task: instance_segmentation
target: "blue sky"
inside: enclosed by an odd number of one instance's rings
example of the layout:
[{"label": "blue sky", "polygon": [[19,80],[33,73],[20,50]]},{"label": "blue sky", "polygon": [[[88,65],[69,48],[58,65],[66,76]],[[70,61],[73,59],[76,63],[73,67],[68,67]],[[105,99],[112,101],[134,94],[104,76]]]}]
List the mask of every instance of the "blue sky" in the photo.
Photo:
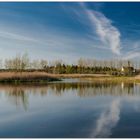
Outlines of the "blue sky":
[{"label": "blue sky", "polygon": [[9,2],[1,2],[0,5],[0,58],[4,59],[15,56],[17,54],[21,54],[27,51],[31,59],[45,59],[50,60],[61,59],[67,62],[71,63],[80,58],[113,59],[111,58],[134,59],[138,59],[140,55],[140,3],[136,2],[135,3],[117,2],[91,2],[85,3],[79,2],[45,2],[40,3],[26,2],[17,2],[13,3]]}]

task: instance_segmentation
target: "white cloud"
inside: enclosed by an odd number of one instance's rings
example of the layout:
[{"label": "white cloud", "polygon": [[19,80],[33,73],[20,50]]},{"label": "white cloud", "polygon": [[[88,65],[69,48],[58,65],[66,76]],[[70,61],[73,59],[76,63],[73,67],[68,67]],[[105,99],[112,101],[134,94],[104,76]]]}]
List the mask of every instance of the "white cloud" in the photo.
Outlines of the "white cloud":
[{"label": "white cloud", "polygon": [[[42,58],[53,59],[57,59],[54,57],[58,56],[58,58],[71,60],[72,59],[76,59],[79,57],[93,57],[93,56],[98,58],[103,57],[101,58],[106,57],[105,55],[107,54],[107,57],[112,57],[113,54],[107,51],[111,49],[113,53],[118,54],[120,54],[119,31],[113,26],[112,25],[110,20],[105,17],[102,13],[93,11],[93,12],[86,10],[87,12],[81,8],[79,6],[78,10],[74,7],[69,7],[69,8],[73,8],[69,10],[68,11],[68,4],[66,7],[66,11],[69,12],[70,10],[69,16],[71,16],[73,20],[78,19],[75,21],[79,20],[78,24],[82,24],[85,30],[80,36],[75,29],[75,31],[66,30],[63,31],[58,29],[58,30],[54,28],[54,29],[41,23],[36,24],[38,23],[32,25],[33,27],[28,28],[28,26],[23,28],[14,25],[10,25],[10,23],[2,24],[0,32],[0,43],[2,47],[0,48],[2,51],[2,48],[7,48],[7,52],[3,49],[2,55],[8,56],[7,55],[8,50],[10,55],[12,55],[11,50],[15,52],[22,52],[26,49],[32,56],[36,57],[38,56]],[[90,24],[88,23],[92,23],[92,29],[94,23],[96,28],[96,33],[91,30],[91,28],[89,28]],[[97,23],[95,21],[99,22],[100,23],[100,27],[98,27]],[[101,17],[96,16],[97,12],[100,16]],[[102,52],[99,56],[97,52]],[[73,13],[71,13],[72,9],[74,10]],[[102,42],[105,44],[106,45],[102,45]],[[103,27],[103,33],[101,32],[102,30]],[[6,55],[3,53],[5,51]],[[63,55],[62,57],[62,53],[63,51]],[[102,41],[101,43],[100,38]],[[34,53],[31,52],[34,51]]]},{"label": "white cloud", "polygon": [[[96,34],[96,35],[103,44],[103,46],[107,47],[111,50],[113,54],[115,54],[119,56],[121,55],[121,40],[120,38],[121,34],[119,30],[114,26],[112,25],[112,21],[109,19],[102,13],[98,11],[93,10],[93,9],[91,10],[86,7],[85,3],[82,2],[80,3],[79,4],[81,8],[80,10],[80,7],[77,11],[73,10],[78,17],[77,20],[81,19],[81,23],[83,23],[88,26],[89,29],[90,27],[90,34],[93,33],[93,37],[95,38],[95,32]],[[96,5],[95,8],[96,10]]]},{"label": "white cloud", "polygon": [[126,47],[127,47],[131,46],[130,50],[126,52],[123,54],[122,53],[121,59],[127,60],[130,59],[134,59],[138,57],[140,57],[140,42],[138,41],[133,42],[135,41],[129,41],[128,43],[127,41]]},{"label": "white cloud", "polygon": [[[42,59],[46,59],[49,61],[57,59],[63,59],[67,62],[69,63],[73,63],[78,59],[81,57],[92,57],[93,55],[91,52],[91,50],[95,52],[96,51],[97,52],[98,45],[96,44],[95,43],[93,48],[91,40],[83,37],[82,38],[78,36],[72,35],[71,34],[66,36],[66,35],[60,32],[53,32],[50,30],[48,30],[44,33],[39,33],[39,35],[38,36],[34,35],[34,32],[31,34],[28,33],[28,31],[23,32],[22,29],[19,31],[9,26],[8,27],[10,28],[6,29],[6,27],[2,29],[0,27],[0,41],[1,49],[0,47],[1,54],[0,58],[3,59],[15,56],[17,54],[23,53],[24,52],[28,52],[29,56],[33,59],[37,59],[41,58]],[[100,49],[103,46],[99,46]],[[84,49],[78,49],[82,47]],[[5,52],[5,48],[7,48],[6,50]],[[106,48],[103,49],[106,50]],[[62,54],[63,51],[63,56]]]},{"label": "white cloud", "polygon": [[127,60],[135,58],[140,56],[140,52],[129,52],[131,53],[127,53],[124,57],[123,55],[122,59]]},{"label": "white cloud", "polygon": [[120,55],[121,44],[120,37],[121,35],[118,29],[112,25],[112,22],[100,12],[99,12],[92,10],[92,11],[87,9],[87,8],[84,7],[86,13],[89,19],[92,24],[94,30],[94,26],[96,30],[96,32],[102,42],[106,45],[110,47],[111,51],[115,54]]},{"label": "white cloud", "polygon": [[1,31],[0,32],[0,37],[11,39],[25,41],[37,41],[31,38],[27,37],[17,34],[9,32]]}]

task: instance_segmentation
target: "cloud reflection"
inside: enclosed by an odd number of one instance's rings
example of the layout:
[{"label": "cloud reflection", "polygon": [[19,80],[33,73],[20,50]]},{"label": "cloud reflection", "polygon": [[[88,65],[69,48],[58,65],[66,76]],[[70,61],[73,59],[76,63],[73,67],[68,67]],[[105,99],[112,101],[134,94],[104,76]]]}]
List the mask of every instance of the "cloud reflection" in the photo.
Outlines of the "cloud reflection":
[{"label": "cloud reflection", "polygon": [[93,133],[92,132],[91,137],[109,137],[111,135],[111,131],[117,124],[120,118],[120,102],[121,102],[120,98],[116,98],[118,99],[113,100],[110,105],[109,108],[110,109],[105,110],[101,115],[97,121],[96,124],[96,126]]}]

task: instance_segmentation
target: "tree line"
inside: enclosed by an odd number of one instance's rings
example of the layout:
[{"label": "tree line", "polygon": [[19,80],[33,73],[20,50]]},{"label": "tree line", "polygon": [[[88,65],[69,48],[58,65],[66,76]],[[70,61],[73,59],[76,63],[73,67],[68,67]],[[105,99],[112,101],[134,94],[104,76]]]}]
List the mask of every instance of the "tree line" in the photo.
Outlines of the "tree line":
[{"label": "tree line", "polygon": [[14,57],[9,59],[5,59],[3,63],[2,59],[0,62],[0,70],[7,71],[44,71],[49,73],[60,74],[71,74],[75,73],[84,74],[95,74],[99,73],[106,74],[118,74],[120,71],[122,66],[126,66],[127,68],[128,64],[132,67],[138,67],[138,63],[126,60],[117,59],[111,60],[103,60],[89,59],[85,59],[81,58],[75,63],[77,64],[67,64],[61,60],[59,60],[48,62],[48,61],[43,59],[39,60],[30,60],[28,54],[24,53],[26,54],[21,55],[17,55]]}]

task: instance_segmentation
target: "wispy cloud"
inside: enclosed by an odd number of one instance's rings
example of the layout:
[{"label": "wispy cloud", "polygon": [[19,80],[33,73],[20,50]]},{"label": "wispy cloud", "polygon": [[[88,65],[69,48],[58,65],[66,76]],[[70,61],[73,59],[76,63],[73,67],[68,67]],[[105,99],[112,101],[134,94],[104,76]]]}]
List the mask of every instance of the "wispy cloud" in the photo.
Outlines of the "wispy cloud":
[{"label": "wispy cloud", "polygon": [[112,21],[106,17],[105,16],[103,13],[92,10],[89,10],[82,2],[81,6],[84,8],[85,12],[89,19],[92,24],[93,30],[95,27],[96,31],[96,32],[100,39],[105,45],[110,47],[111,51],[115,54],[120,55],[121,53],[120,54],[121,44],[120,37],[121,35],[119,31],[116,27],[112,25]]},{"label": "wispy cloud", "polygon": [[111,104],[110,105],[109,109],[105,110],[101,115],[98,120],[97,120],[95,129],[94,130],[91,135],[91,137],[108,137],[112,134],[111,133],[112,128],[116,126],[120,118],[120,101],[121,101],[118,97],[118,99],[113,100]]},{"label": "wispy cloud", "polygon": [[133,51],[135,52],[130,52],[123,56],[122,59],[127,60],[136,58],[140,56],[140,52],[137,52]]},{"label": "wispy cloud", "polygon": [[22,41],[30,41],[35,42],[38,41],[32,38],[23,36],[19,34],[9,32],[5,31],[0,31],[0,37],[7,38],[5,39],[10,39]]},{"label": "wispy cloud", "polygon": [[[49,61],[56,59],[63,59],[68,63],[73,63],[81,57],[87,58],[89,57],[93,57],[92,51],[97,52],[99,51],[95,48],[98,48],[98,44],[94,44],[94,47],[91,46],[92,43],[91,40],[86,38],[72,35],[71,34],[66,36],[66,35],[61,32],[56,31],[56,32],[46,29],[46,32],[38,32],[38,35],[35,34],[35,32],[29,33],[25,30],[25,32],[18,30],[15,29],[9,26],[8,25],[9,29],[4,28],[0,30],[0,44],[2,47],[0,48],[1,54],[0,59],[4,59],[8,57],[13,57],[15,54],[24,52],[28,52],[29,56],[31,56],[31,59],[35,59],[39,58],[46,59]],[[4,47],[8,49],[5,51]],[[40,29],[43,30],[44,26]],[[64,53],[62,57],[62,52],[64,52]],[[103,46],[99,46],[99,49],[101,47]],[[78,49],[81,48],[82,46],[82,49]],[[103,49],[106,50],[106,48]]]},{"label": "wispy cloud", "polygon": [[[48,16],[47,20],[39,18],[40,20],[37,19],[37,21],[33,18],[34,23],[29,25],[28,22],[14,22],[15,21],[21,21],[19,20],[13,20],[12,23],[7,20],[1,19],[0,26],[0,42],[2,53],[0,57],[6,57],[8,51],[12,55],[11,51],[13,50],[13,52],[25,50],[32,52],[31,50],[37,51],[37,56],[44,57],[48,59],[54,59],[54,57],[58,55],[58,58],[64,58],[64,53],[62,57],[61,51],[64,52],[68,60],[72,60],[68,58],[78,59],[78,57],[91,58],[93,57],[99,59],[108,58],[112,58],[116,57],[120,59],[131,59],[136,58],[140,56],[140,43],[136,46],[134,42],[131,38],[125,38],[122,30],[132,30],[135,25],[129,26],[131,25],[125,25],[131,27],[125,27],[126,29],[119,27],[115,27],[113,23],[113,19],[108,18],[108,16],[101,12],[101,8],[106,5],[102,3],[72,3],[70,6],[66,3],[62,3],[58,9],[66,14],[59,18],[62,20],[62,25],[60,21],[60,28],[57,27],[57,25],[50,24],[53,17]],[[13,19],[22,19],[21,17],[23,16],[20,12],[11,10],[10,15]],[[71,28],[67,28],[63,25],[69,23]],[[59,11],[53,14],[59,17]],[[49,10],[43,14],[49,15]],[[137,32],[139,28],[134,28],[134,31]],[[63,20],[67,20],[68,18],[68,22],[63,22]],[[54,17],[54,21],[59,19]],[[28,20],[28,17],[25,13],[25,16]],[[118,30],[121,29],[122,33],[123,34]],[[126,46],[122,43],[125,42]],[[34,52],[33,56],[36,57]],[[70,56],[74,55],[75,58]],[[22,28],[20,27],[22,23]],[[112,17],[114,16],[112,13]],[[7,48],[6,52],[5,48]],[[100,54],[97,52],[101,52]],[[131,42],[131,44],[128,43]]]},{"label": "wispy cloud", "polygon": [[123,52],[125,53],[121,55],[121,59],[127,60],[130,59],[134,59],[140,57],[140,42],[138,41],[127,41],[129,42],[125,42],[127,43],[126,46],[127,47],[132,46],[131,47],[128,52],[128,48],[127,49],[127,51]]}]

